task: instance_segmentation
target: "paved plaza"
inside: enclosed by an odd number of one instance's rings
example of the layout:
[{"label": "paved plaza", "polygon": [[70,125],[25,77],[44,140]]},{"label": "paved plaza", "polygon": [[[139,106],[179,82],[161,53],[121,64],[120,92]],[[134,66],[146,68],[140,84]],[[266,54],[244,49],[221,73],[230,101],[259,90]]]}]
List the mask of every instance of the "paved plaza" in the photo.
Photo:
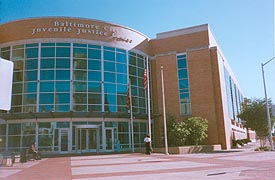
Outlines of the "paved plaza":
[{"label": "paved plaza", "polygon": [[147,155],[139,153],[121,154],[99,155],[64,157],[45,158],[37,161],[29,161],[25,163],[16,163],[11,167],[0,167],[0,179],[3,180],[87,180],[136,180],[147,179],[154,180],[171,179],[175,180],[179,179],[198,180],[205,180],[209,179],[218,180],[271,180],[275,179],[275,152],[259,152],[247,149],[236,151],[223,151],[211,153],[186,154],[178,155],[167,155],[155,153],[151,155]]}]

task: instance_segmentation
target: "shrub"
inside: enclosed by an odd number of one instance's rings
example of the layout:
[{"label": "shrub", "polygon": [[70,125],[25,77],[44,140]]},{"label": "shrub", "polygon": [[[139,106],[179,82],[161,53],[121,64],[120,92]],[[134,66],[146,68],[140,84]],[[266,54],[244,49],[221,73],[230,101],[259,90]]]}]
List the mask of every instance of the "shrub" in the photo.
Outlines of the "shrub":
[{"label": "shrub", "polygon": [[169,119],[167,126],[168,126],[168,138],[169,146],[174,146],[193,145],[197,145],[201,143],[208,137],[207,133],[208,127],[208,123],[207,119],[199,117],[191,117],[187,119],[180,122],[176,122],[174,117],[170,115],[169,116],[168,115]]},{"label": "shrub", "polygon": [[251,140],[247,139],[242,139],[234,140],[233,138],[232,143],[233,147],[236,147],[237,145],[244,146],[244,144],[248,144],[246,143],[251,142]]},{"label": "shrub", "polygon": [[186,140],[185,144],[188,145],[197,145],[203,142],[203,140],[207,138],[208,137],[207,133],[208,127],[208,122],[205,118],[197,117],[191,117],[184,121],[184,122],[186,126],[185,127],[189,132],[189,134],[187,134]]},{"label": "shrub", "polygon": [[263,147],[259,147],[254,150],[256,151],[270,151],[271,149],[272,148],[265,146],[261,146]]},{"label": "shrub", "polygon": [[238,143],[237,144],[237,140],[233,139],[232,142],[232,146],[235,147],[236,147]]}]

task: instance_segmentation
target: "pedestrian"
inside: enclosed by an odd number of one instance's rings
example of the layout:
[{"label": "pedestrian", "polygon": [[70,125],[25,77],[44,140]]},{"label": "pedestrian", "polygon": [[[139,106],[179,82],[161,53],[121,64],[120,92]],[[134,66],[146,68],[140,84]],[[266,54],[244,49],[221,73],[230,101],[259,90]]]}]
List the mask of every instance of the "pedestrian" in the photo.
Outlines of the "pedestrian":
[{"label": "pedestrian", "polygon": [[31,155],[31,159],[32,158],[36,160],[40,160],[41,158],[41,154],[36,148],[35,144],[33,144],[35,143],[31,144],[31,146],[29,150],[29,155]]},{"label": "pedestrian", "polygon": [[144,142],[146,147],[146,154],[150,155],[152,150],[151,145],[151,140],[150,135],[148,135],[144,138]]}]

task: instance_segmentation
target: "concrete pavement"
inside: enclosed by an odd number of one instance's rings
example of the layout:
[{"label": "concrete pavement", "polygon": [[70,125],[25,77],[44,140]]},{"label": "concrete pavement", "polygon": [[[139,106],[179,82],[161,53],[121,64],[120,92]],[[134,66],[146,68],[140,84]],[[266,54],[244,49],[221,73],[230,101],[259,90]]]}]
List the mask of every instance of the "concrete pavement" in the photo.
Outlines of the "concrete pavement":
[{"label": "concrete pavement", "polygon": [[207,179],[220,180],[273,180],[275,176],[275,152],[257,152],[248,148],[236,151],[223,151],[211,153],[172,155],[156,154],[148,155],[137,153],[123,154],[98,155],[67,157],[45,158],[39,161],[30,161],[24,164],[18,163],[14,164],[13,167],[0,167],[0,179],[3,180],[86,180],[126,180],[155,179],[160,180],[175,179],[203,180]]}]

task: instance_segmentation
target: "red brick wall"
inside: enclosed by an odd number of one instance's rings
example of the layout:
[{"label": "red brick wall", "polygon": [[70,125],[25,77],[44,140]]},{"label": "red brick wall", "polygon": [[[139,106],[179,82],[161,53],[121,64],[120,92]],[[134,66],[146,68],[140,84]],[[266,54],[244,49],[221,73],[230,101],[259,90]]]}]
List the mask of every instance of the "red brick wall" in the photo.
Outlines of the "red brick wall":
[{"label": "red brick wall", "polygon": [[208,31],[202,31],[196,33],[161,39],[156,39],[152,40],[152,49],[155,56],[152,62],[152,78],[153,96],[154,104],[153,102],[154,113],[158,116],[154,118],[156,144],[160,146],[163,145],[163,115],[160,72],[160,67],[164,66],[164,76],[166,103],[166,112],[172,114],[177,118],[183,120],[187,117],[180,115],[178,83],[176,58],[176,54],[185,52],[187,54],[188,70],[191,105],[192,116],[200,116],[208,119],[209,126],[208,137],[204,144],[221,144],[223,149],[227,149],[230,148],[230,139],[231,133],[230,120],[229,123],[229,127],[224,116],[221,91],[223,91],[220,84],[220,67],[217,54],[217,49],[213,49],[209,48]]}]

